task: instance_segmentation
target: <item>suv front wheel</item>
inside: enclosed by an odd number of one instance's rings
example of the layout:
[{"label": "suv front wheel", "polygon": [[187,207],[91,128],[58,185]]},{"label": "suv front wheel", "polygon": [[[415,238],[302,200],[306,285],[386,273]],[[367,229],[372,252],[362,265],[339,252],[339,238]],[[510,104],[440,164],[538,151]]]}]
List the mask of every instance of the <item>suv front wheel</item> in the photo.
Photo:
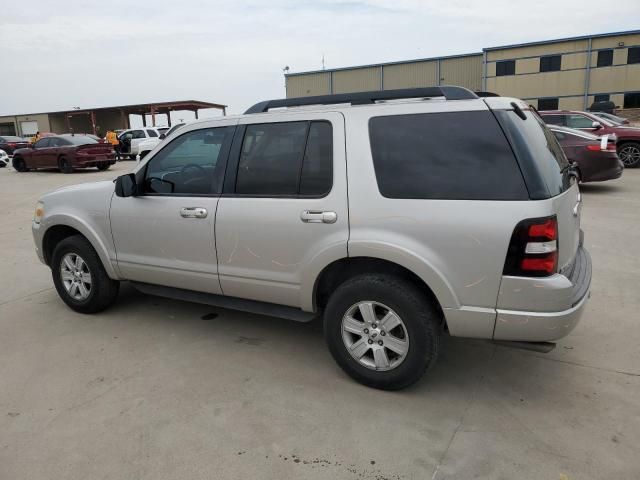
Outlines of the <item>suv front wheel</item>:
[{"label": "suv front wheel", "polygon": [[368,386],[388,390],[397,390],[408,386],[418,381],[437,358],[441,333],[440,320],[438,314],[425,295],[413,284],[400,278],[384,275],[367,274],[355,277],[342,284],[331,296],[324,313],[325,338],[336,362],[354,379]]},{"label": "suv front wheel", "polygon": [[52,274],[55,287],[59,295],[66,304],[75,311],[82,313],[94,313],[105,309],[116,300],[120,283],[109,278],[97,254],[91,245],[83,236],[75,235],[62,240],[54,250],[51,263]]}]

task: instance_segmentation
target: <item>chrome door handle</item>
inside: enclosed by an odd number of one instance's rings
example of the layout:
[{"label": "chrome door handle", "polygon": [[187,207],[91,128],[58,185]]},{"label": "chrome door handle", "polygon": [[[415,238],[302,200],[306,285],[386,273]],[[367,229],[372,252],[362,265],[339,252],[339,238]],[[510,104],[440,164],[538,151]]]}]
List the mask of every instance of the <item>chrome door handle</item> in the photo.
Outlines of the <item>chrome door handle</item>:
[{"label": "chrome door handle", "polygon": [[337,221],[337,216],[336,212],[330,211],[306,210],[301,213],[301,220],[306,223],[325,223],[332,224]]},{"label": "chrome door handle", "polygon": [[208,213],[205,208],[197,207],[183,207],[180,211],[180,215],[184,218],[206,218]]}]

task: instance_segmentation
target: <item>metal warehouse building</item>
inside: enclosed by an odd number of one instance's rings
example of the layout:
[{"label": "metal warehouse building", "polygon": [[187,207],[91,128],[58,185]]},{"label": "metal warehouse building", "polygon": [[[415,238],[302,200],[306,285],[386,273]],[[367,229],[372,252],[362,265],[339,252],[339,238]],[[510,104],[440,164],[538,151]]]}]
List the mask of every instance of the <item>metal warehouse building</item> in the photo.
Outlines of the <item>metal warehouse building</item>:
[{"label": "metal warehouse building", "polygon": [[640,108],[640,30],[577,37],[487,48],[477,53],[369,65],[289,74],[285,75],[287,97],[307,96],[370,90],[434,86],[448,84],[460,85],[476,91],[481,90],[523,99],[540,109],[585,109],[595,101],[610,100],[621,108]]}]

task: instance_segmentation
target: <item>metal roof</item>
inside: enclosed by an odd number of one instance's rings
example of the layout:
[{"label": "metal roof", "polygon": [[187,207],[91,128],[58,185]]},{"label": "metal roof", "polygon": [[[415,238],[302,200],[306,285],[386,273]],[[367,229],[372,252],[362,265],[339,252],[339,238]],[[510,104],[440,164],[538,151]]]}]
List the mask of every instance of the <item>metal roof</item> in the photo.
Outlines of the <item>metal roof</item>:
[{"label": "metal roof", "polygon": [[454,55],[433,57],[399,61],[376,63],[356,66],[336,68],[329,69],[308,71],[293,73],[289,73],[285,74],[285,77],[290,77],[322,73],[355,70],[359,69],[402,64],[418,63],[422,62],[461,58],[475,56],[482,56],[482,52],[474,52],[472,53],[460,54]]},{"label": "metal roof", "polygon": [[616,32],[570,37],[555,39],[540,41],[517,44],[506,45],[486,48],[482,48],[484,52],[489,51],[499,50],[532,46],[550,44],[568,41],[574,41],[608,37],[625,35],[640,34],[640,30],[631,30],[627,31]]}]

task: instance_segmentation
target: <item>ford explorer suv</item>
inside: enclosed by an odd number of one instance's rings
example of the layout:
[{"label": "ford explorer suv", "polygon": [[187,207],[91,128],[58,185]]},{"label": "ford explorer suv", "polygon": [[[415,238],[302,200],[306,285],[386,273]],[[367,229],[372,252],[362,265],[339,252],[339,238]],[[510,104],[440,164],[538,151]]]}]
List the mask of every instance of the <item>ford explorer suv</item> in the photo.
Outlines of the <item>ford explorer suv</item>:
[{"label": "ford explorer suv", "polygon": [[462,87],[443,87],[369,92],[265,101],[252,106],[244,115],[195,121],[173,132],[129,173],[115,179],[63,188],[42,197],[37,205],[32,229],[39,259],[51,268],[54,284],[62,300],[75,311],[94,314],[115,302],[120,282],[129,281],[142,292],[300,321],[323,317],[325,341],[336,362],[357,381],[381,389],[399,389],[416,382],[437,359],[443,335],[494,340],[545,351],[575,327],[590,295],[591,263],[580,227],[581,197],[572,169],[553,135],[523,101],[501,97],[482,99]]},{"label": "ford explorer suv", "polygon": [[616,138],[617,152],[620,159],[626,168],[634,168],[640,166],[640,128],[626,125],[620,125],[589,112],[558,110],[552,111],[540,111],[539,113],[546,123],[578,129],[595,134],[599,136],[615,134]]}]

